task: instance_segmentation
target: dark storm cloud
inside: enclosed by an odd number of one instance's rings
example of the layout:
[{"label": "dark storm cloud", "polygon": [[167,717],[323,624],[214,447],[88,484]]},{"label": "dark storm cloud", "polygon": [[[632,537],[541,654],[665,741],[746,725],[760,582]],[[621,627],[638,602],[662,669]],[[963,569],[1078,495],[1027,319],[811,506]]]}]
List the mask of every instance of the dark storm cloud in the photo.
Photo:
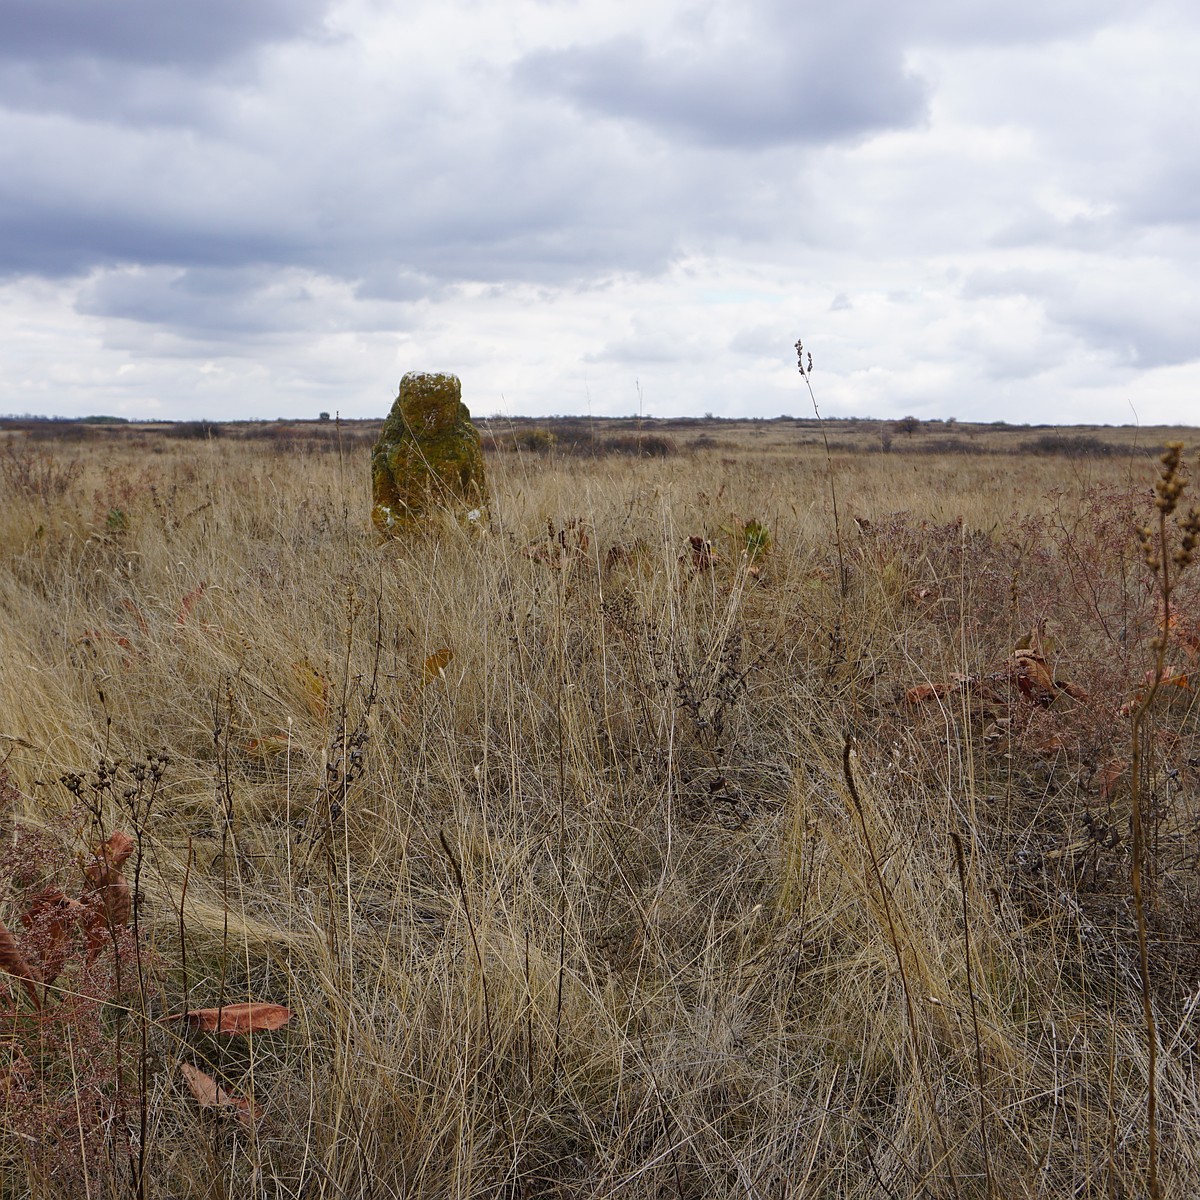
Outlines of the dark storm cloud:
[{"label": "dark storm cloud", "polygon": [[182,3],[177,0],[0,0],[0,58],[33,61],[72,59],[101,59],[127,64],[208,66],[261,44],[289,39],[317,29],[327,0],[207,0]]}]

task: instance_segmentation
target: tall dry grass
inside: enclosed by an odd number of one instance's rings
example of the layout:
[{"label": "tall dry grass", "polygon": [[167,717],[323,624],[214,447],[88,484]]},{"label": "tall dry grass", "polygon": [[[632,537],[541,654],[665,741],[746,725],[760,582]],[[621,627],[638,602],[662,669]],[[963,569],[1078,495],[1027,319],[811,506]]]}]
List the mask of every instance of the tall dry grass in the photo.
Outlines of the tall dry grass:
[{"label": "tall dry grass", "polygon": [[[1142,700],[1161,620],[1134,529],[1146,519],[1152,460],[834,453],[849,589],[839,596],[823,449],[751,437],[653,462],[503,453],[489,460],[494,502],[487,530],[435,523],[424,536],[381,544],[370,529],[366,450],[278,452],[253,441],[170,442],[150,436],[140,445],[0,444],[0,756],[4,756],[8,879],[0,916],[21,940],[20,913],[39,888],[78,886],[78,854],[114,828],[138,836],[138,938],[121,981],[65,972],[39,1011],[15,980],[3,1030],[4,1195],[603,1197],[1135,1196],[1146,1192],[1148,1055],[1129,880],[1130,713]],[[1196,1092],[1197,730],[1189,673],[1200,611],[1189,576],[1176,583],[1168,678],[1145,715],[1139,784],[1146,801],[1148,958],[1157,1025],[1157,1134],[1162,1195],[1188,1197],[1200,1186],[1200,1097]],[[246,1040],[184,1035],[163,1014],[248,1000],[288,1005],[291,1024]],[[262,1115],[198,1109],[179,1064],[199,1065]],[[44,1040],[55,1004],[106,987],[72,1037]],[[86,1071],[120,1036],[129,1052],[105,1073]]]}]

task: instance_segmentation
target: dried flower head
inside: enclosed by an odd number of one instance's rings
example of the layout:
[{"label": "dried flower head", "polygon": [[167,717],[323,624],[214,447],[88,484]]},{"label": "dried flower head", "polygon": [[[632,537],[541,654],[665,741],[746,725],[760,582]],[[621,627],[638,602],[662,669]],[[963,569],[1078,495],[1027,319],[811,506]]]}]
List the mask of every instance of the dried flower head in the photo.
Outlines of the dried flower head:
[{"label": "dried flower head", "polygon": [[1160,458],[1161,468],[1159,479],[1155,487],[1156,496],[1155,506],[1165,516],[1174,512],[1179,498],[1186,486],[1186,482],[1180,471],[1182,461],[1183,443],[1175,442],[1169,444]]},{"label": "dried flower head", "polygon": [[1182,572],[1189,566],[1193,559],[1197,541],[1200,536],[1200,510],[1192,506],[1186,516],[1178,521],[1182,536],[1179,547],[1173,557],[1178,570]]}]

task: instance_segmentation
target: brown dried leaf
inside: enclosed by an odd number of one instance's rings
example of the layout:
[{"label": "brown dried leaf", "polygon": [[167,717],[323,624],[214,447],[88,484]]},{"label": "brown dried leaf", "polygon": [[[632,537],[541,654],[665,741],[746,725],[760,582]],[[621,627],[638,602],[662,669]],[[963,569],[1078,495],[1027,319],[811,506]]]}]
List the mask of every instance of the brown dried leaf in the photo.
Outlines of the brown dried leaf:
[{"label": "brown dried leaf", "polygon": [[113,871],[107,878],[107,882],[96,887],[92,895],[84,902],[91,910],[94,915],[92,921],[106,927],[125,926],[132,916],[132,890],[127,880],[118,872]]},{"label": "brown dried leaf", "polygon": [[248,752],[266,758],[272,757],[287,751],[291,744],[291,738],[286,730],[281,730],[263,736],[249,739],[245,746]]},{"label": "brown dried leaf", "polygon": [[136,839],[121,831],[114,831],[106,841],[96,848],[95,854],[112,868],[120,868],[128,859],[136,847]]},{"label": "brown dried leaf", "polygon": [[136,844],[133,838],[117,830],[96,850],[96,860],[85,869],[88,885],[84,903],[92,912],[89,930],[89,944],[93,952],[96,945],[103,941],[103,934],[97,932],[97,927],[108,928],[125,925],[132,915],[132,891],[129,884],[117,868],[131,856]]},{"label": "brown dried leaf", "polygon": [[215,1008],[199,1009],[167,1016],[163,1019],[169,1021],[183,1020],[204,1031],[238,1035],[269,1031],[281,1028],[291,1020],[291,1011],[282,1005],[254,1002],[246,1002]]},{"label": "brown dried leaf", "polygon": [[427,657],[423,663],[421,688],[424,688],[437,679],[443,677],[445,669],[454,658],[454,651],[448,647],[443,647]]},{"label": "brown dried leaf", "polygon": [[179,1068],[193,1095],[202,1108],[234,1109],[239,1121],[248,1127],[252,1127],[257,1114],[251,1101],[228,1092],[218,1084],[216,1080],[205,1072],[188,1063],[180,1062]]},{"label": "brown dried leaf", "polygon": [[37,985],[43,981],[40,972],[25,959],[13,936],[4,924],[0,921],[0,971],[20,980],[36,1007],[41,1008],[41,996]]}]

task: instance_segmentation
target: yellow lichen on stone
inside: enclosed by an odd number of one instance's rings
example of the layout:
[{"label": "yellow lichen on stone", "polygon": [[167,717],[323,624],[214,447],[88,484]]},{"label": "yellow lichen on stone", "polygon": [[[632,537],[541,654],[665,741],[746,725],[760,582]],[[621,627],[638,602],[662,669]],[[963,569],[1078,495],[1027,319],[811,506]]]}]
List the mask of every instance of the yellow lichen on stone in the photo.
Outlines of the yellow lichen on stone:
[{"label": "yellow lichen on stone", "polygon": [[461,384],[456,375],[412,372],[402,378],[399,394],[383,426],[372,455],[373,521],[381,532],[389,534],[412,528],[433,511],[448,510],[465,517],[468,510],[478,510],[486,501],[484,465],[478,434],[471,422],[468,408],[461,402]]}]

